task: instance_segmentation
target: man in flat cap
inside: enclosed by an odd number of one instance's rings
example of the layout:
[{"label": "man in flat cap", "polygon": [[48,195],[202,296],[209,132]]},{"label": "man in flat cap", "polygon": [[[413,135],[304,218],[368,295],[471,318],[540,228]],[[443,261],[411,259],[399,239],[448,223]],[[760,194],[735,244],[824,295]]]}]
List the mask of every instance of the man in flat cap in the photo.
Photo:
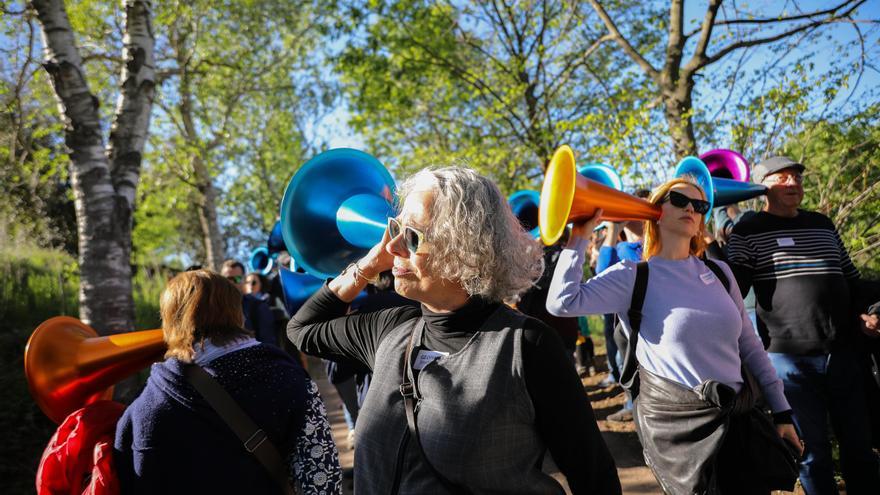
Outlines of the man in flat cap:
[{"label": "man in flat cap", "polygon": [[772,363],[784,384],[785,394],[793,409],[793,419],[805,444],[804,458],[800,468],[800,479],[807,495],[837,494],[828,429],[828,416],[840,446],[841,464],[848,494],[875,493],[880,486],[877,459],[871,449],[868,419],[862,379],[862,357],[857,350],[858,334],[855,309],[852,305],[859,276],[831,220],[824,215],[799,208],[804,197],[803,180],[804,165],[784,156],[776,156],[761,162],[754,169],[752,179],[768,187],[765,209],[734,226],[729,242],[729,260],[743,295],[754,285],[757,302],[758,331],[765,343]]}]

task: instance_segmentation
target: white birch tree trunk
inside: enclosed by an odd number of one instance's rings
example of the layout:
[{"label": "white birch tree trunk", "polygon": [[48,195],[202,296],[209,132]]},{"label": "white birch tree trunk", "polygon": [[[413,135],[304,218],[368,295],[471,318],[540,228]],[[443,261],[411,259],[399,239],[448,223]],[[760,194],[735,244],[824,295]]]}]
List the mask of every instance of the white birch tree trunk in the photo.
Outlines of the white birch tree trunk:
[{"label": "white birch tree trunk", "polygon": [[104,144],[97,98],[91,93],[63,0],[33,0],[29,3],[36,13],[42,29],[44,56],[43,65],[51,79],[65,129],[65,138],[72,164],[71,174],[77,220],[80,274],[80,318],[103,335],[134,330],[134,305],[132,292],[130,259],[132,218],[144,144],[146,138],[155,89],[153,48],[154,40],[151,23],[151,1],[125,0],[123,66],[120,77],[120,91],[108,146]]}]

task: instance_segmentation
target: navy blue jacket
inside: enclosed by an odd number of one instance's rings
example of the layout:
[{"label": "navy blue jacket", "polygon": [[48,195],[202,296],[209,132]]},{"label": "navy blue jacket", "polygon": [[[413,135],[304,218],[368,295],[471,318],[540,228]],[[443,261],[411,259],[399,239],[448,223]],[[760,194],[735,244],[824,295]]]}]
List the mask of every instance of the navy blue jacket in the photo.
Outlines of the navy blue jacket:
[{"label": "navy blue jacket", "polygon": [[[164,362],[154,364],[145,388],[139,397],[129,406],[117,424],[114,459],[123,493],[281,493],[275,483],[254,456],[246,451],[234,433],[183,376],[183,363],[171,357]],[[216,358],[202,367],[212,374],[250,417],[267,432],[268,436],[285,459],[296,449],[297,440],[304,425],[309,399],[310,379],[301,366],[278,348],[257,344]]]}]

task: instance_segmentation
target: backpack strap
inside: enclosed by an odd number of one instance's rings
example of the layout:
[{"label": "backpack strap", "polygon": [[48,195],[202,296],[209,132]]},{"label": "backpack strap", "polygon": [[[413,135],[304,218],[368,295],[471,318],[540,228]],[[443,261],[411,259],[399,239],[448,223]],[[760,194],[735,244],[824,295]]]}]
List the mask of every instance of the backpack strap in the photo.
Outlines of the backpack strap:
[{"label": "backpack strap", "polygon": [[649,274],[649,267],[646,261],[637,263],[636,272],[636,277],[633,289],[631,301],[627,314],[630,324],[630,331],[628,336],[624,333],[621,324],[615,331],[615,340],[620,348],[626,352],[620,378],[621,385],[628,391],[633,399],[638,395],[638,362],[636,356],[636,350],[642,318],[642,309],[646,293]]},{"label": "backpack strap", "polygon": [[722,269],[717,263],[710,259],[706,257],[703,261],[705,265],[707,265],[714,274],[721,282],[728,294],[730,290],[730,282],[726,275]]},{"label": "backpack strap", "polygon": [[627,313],[631,328],[631,339],[638,336],[639,331],[642,319],[642,310],[646,293],[649,271],[648,262],[642,261],[637,264],[636,275],[630,306]]}]

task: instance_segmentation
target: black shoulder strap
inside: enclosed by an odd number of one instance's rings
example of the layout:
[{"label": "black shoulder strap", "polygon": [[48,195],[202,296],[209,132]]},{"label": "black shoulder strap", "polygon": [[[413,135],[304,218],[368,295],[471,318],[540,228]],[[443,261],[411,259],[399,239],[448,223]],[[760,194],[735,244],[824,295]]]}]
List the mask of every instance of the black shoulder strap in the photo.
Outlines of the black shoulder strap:
[{"label": "black shoulder strap", "polygon": [[288,478],[287,470],[279,453],[266,434],[241,408],[238,404],[219,383],[206,371],[201,367],[195,364],[191,364],[184,367],[184,373],[186,378],[238,437],[242,441],[243,447],[257,458],[286,495],[294,495],[293,488]]},{"label": "black shoulder strap", "polygon": [[642,318],[642,309],[644,302],[647,286],[649,270],[647,261],[642,261],[637,264],[635,285],[634,285],[630,307],[627,313],[631,328],[631,334],[630,339],[633,343],[632,347],[634,353]]},{"label": "black shoulder strap", "polygon": [[730,288],[730,282],[726,275],[718,264],[712,260],[708,258],[703,260],[706,265],[710,268],[716,277],[720,280],[724,287],[729,294]]},{"label": "black shoulder strap", "polygon": [[454,493],[471,493],[466,487],[454,483],[437,470],[429,460],[422,446],[419,435],[417,422],[415,416],[415,410],[417,391],[412,363],[412,353],[414,346],[414,337],[419,323],[424,324],[422,319],[418,318],[411,331],[405,351],[401,384],[399,388],[400,392],[404,399],[404,403],[407,422],[410,434],[416,443],[424,461],[441,483],[450,491]]},{"label": "black shoulder strap", "polygon": [[649,271],[648,262],[642,261],[637,264],[635,281],[632,294],[630,307],[626,313],[630,323],[630,330],[629,335],[625,335],[622,325],[615,329],[615,340],[625,354],[620,379],[622,386],[630,393],[630,397],[634,399],[638,394],[639,385],[638,374],[638,362],[636,356],[636,350],[642,318],[642,309],[646,293]]}]

